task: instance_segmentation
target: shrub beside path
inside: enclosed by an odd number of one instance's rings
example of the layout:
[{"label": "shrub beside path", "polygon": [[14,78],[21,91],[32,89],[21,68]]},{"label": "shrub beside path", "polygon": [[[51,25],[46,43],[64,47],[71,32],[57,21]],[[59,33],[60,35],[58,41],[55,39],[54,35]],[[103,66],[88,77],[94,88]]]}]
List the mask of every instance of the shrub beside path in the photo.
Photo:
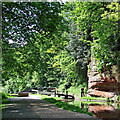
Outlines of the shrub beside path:
[{"label": "shrub beside path", "polygon": [[36,95],[31,95],[28,97],[24,97],[10,98],[8,99],[9,103],[6,107],[2,112],[2,116],[3,120],[7,120],[9,117],[9,119],[16,118],[16,120],[20,118],[25,118],[23,119],[29,118],[27,119],[32,118],[42,118],[40,119],[49,118],[59,118],[63,119],[68,118],[72,120],[77,119],[75,118],[79,118],[87,120],[87,119],[90,120],[101,120],[92,116],[90,116],[86,114],[74,112],[65,110],[61,108],[59,108],[52,104],[41,99],[40,96]]}]

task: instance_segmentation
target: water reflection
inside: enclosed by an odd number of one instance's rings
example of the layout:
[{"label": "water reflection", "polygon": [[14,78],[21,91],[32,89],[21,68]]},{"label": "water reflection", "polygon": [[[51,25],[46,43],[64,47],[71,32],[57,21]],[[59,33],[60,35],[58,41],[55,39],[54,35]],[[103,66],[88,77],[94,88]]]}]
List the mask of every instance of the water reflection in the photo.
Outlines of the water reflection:
[{"label": "water reflection", "polygon": [[114,108],[115,107],[111,105],[107,105],[101,104],[103,105],[95,104],[97,105],[93,104],[89,104],[88,107],[88,112],[89,112],[93,113],[95,117],[100,118],[104,120],[108,120],[113,119],[118,120],[116,119],[120,120],[117,118],[119,118],[118,113],[119,115],[119,110]]},{"label": "water reflection", "polygon": [[95,117],[99,118],[103,120],[120,120],[119,115],[120,117],[120,104],[111,104],[103,102],[99,103],[95,102],[90,102],[76,101],[68,100],[66,99],[61,101],[66,102],[68,102],[70,104],[74,104],[74,105],[79,107],[83,110],[87,110],[89,112],[93,113]]}]

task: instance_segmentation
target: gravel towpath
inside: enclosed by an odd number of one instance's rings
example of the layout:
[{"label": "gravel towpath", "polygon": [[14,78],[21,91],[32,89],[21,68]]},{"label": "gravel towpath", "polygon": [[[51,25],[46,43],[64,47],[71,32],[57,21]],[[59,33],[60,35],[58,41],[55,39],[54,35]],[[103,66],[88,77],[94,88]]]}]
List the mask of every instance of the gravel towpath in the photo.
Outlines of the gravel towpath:
[{"label": "gravel towpath", "polygon": [[92,116],[91,116],[81,113],[74,112],[70,111],[64,110],[61,108],[59,108],[52,104],[41,99],[40,96],[34,95],[29,95],[29,97],[19,97],[7,99],[9,100],[9,104],[6,107],[2,112],[2,119],[5,120],[25,120],[29,119],[32,120],[46,120],[56,118],[58,120],[62,120],[66,119],[71,120],[101,120],[96,118]]}]

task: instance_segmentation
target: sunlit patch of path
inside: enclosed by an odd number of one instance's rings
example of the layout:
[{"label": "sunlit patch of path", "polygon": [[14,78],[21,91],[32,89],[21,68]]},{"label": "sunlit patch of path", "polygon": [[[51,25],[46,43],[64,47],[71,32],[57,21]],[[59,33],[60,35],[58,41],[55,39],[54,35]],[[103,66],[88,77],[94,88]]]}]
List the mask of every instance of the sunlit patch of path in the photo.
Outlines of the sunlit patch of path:
[{"label": "sunlit patch of path", "polygon": [[31,95],[28,97],[20,97],[7,99],[9,100],[9,104],[7,106],[2,112],[2,116],[4,119],[7,118],[72,118],[70,119],[79,118],[86,118],[85,120],[87,119],[92,120],[100,120],[96,118],[92,116],[91,116],[81,113],[74,112],[70,111],[64,110],[61,108],[59,108],[52,104],[41,99],[40,100],[40,96],[36,95]]}]

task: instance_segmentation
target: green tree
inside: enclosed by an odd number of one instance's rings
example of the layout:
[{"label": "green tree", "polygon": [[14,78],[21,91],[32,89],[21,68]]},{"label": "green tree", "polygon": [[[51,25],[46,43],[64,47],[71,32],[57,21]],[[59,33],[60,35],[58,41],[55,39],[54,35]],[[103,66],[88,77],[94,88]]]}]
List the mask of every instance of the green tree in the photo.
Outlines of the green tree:
[{"label": "green tree", "polygon": [[[36,82],[32,85],[37,85],[41,84],[43,86],[47,86],[47,79],[46,74],[48,74],[48,70],[50,58],[54,56],[55,53],[48,53],[47,51],[55,46],[54,48],[57,49],[56,45],[59,47],[58,43],[62,43],[61,35],[62,35],[65,30],[64,19],[63,17],[59,15],[62,9],[62,4],[61,4],[57,2],[33,3],[13,3],[9,3],[5,2],[4,4],[3,2],[3,28],[2,26],[3,32],[3,39],[2,43],[3,47],[3,54],[2,59],[3,69],[2,73],[3,77],[3,82],[2,80],[3,85],[5,85],[7,80],[14,79],[20,78],[19,80],[23,79],[27,82],[31,81],[32,82],[35,75],[36,73],[36,79],[40,80],[38,81],[33,81]],[[23,88],[28,84],[26,83],[25,82]],[[27,80],[25,76],[28,76],[29,73],[29,76]],[[23,85],[22,83],[21,86]]]},{"label": "green tree", "polygon": [[107,6],[107,8],[110,10],[108,11],[105,10],[103,14],[101,16],[102,20],[94,24],[94,30],[92,34],[96,39],[95,39],[92,45],[92,50],[93,56],[95,56],[98,62],[98,70],[102,71],[101,70],[106,66],[110,66],[118,64],[120,60],[120,53],[119,55],[120,49],[119,47],[120,43],[119,25],[118,24],[119,20],[118,16],[119,8],[119,3],[116,3],[113,2]]}]

